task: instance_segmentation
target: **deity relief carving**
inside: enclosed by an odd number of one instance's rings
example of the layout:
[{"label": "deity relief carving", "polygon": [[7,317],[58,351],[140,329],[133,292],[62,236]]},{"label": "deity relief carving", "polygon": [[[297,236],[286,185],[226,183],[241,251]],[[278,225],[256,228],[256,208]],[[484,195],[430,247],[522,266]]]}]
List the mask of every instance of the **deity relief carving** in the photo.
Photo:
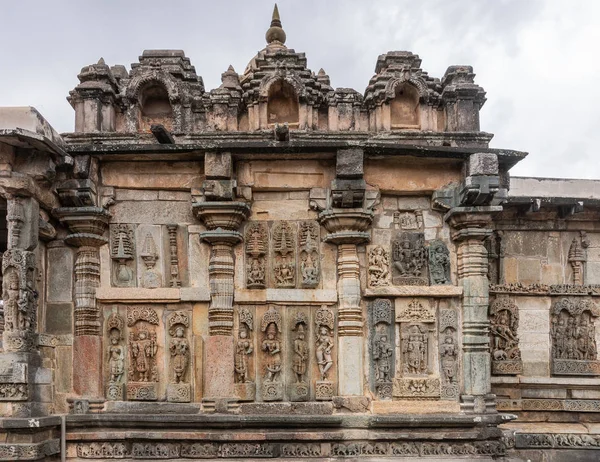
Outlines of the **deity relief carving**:
[{"label": "deity relief carving", "polygon": [[431,285],[446,285],[451,284],[450,267],[450,254],[448,249],[444,242],[440,240],[434,240],[429,243],[428,253],[429,255],[429,272]]},{"label": "deity relief carving", "polygon": [[368,246],[368,287],[373,288],[378,287],[389,286],[391,278],[390,271],[390,262],[388,250],[381,246]]},{"label": "deity relief carving", "polygon": [[255,397],[255,384],[251,377],[251,359],[254,352],[253,343],[251,334],[253,330],[253,316],[248,308],[239,308],[239,315],[238,338],[236,342],[234,363],[235,373],[235,387],[237,396],[243,401],[252,401]]},{"label": "deity relief carving", "polygon": [[428,361],[428,345],[427,330],[424,326],[417,324],[413,324],[406,327],[402,333],[402,361],[405,374],[418,375],[427,375],[429,366]]},{"label": "deity relief carving", "polygon": [[391,399],[392,395],[393,361],[393,348],[392,329],[393,317],[391,301],[386,299],[375,299],[371,306],[372,330],[372,343],[371,350],[373,361],[374,389],[379,399]]},{"label": "deity relief carving", "polygon": [[155,241],[151,233],[147,233],[145,237],[140,256],[146,267],[145,271],[142,277],[141,283],[144,288],[157,288],[162,286],[162,277],[160,273],[156,268],[156,263],[159,257]]},{"label": "deity relief carving", "polygon": [[296,281],[296,264],[295,241],[295,233],[289,222],[279,222],[274,225],[272,232],[272,263],[273,279],[275,287],[280,288],[294,288]]},{"label": "deity relief carving", "polygon": [[155,329],[159,324],[159,319],[155,310],[148,307],[129,307],[127,311],[127,325],[130,329],[129,334],[129,361],[127,391],[127,398],[131,400],[155,400],[159,397],[157,391],[159,378],[156,357],[158,350],[157,337]]},{"label": "deity relief carving", "polygon": [[427,259],[428,261],[427,251],[423,233],[407,232],[399,234],[392,244],[393,275],[392,279],[394,285],[428,285],[429,281]]},{"label": "deity relief carving", "polygon": [[260,289],[266,288],[266,254],[268,249],[267,234],[267,227],[265,223],[257,222],[252,222],[248,224],[245,235],[246,267],[246,284],[247,288],[251,289],[255,288]]},{"label": "deity relief carving", "polygon": [[395,229],[410,230],[421,230],[423,227],[423,218],[422,211],[418,210],[414,211],[405,211],[399,210],[394,212],[393,219]]},{"label": "deity relief carving", "polygon": [[320,266],[318,248],[319,250],[319,225],[315,222],[301,222],[299,225],[299,262],[300,286],[303,288],[313,288],[317,287],[320,279]]},{"label": "deity relief carving", "polygon": [[118,313],[112,313],[108,318],[106,322],[108,338],[108,372],[109,370],[108,384],[106,390],[106,397],[110,400],[123,400],[124,396],[124,386],[123,388],[125,369],[125,348],[123,344],[122,345],[125,323],[123,319]]},{"label": "deity relief carving", "polygon": [[191,387],[187,373],[189,368],[191,352],[189,342],[187,338],[187,332],[190,323],[189,316],[185,311],[178,311],[167,316],[167,322],[168,332],[170,336],[169,347],[170,358],[169,365],[169,383],[167,389],[167,400],[174,402],[187,402],[191,401]]},{"label": "deity relief carving", "polygon": [[587,260],[587,254],[586,250],[589,246],[589,242],[587,238],[587,233],[584,231],[580,231],[580,239],[574,238],[571,243],[568,254],[568,261],[572,269],[572,280],[574,285],[583,285],[585,278],[585,267]]},{"label": "deity relief carving", "polygon": [[440,347],[439,345],[441,376],[441,398],[453,400],[457,399],[459,395],[458,372],[458,361],[459,349],[457,332],[458,330],[458,319],[457,312],[453,309],[441,309],[439,319]]},{"label": "deity relief carving", "polygon": [[316,337],[316,347],[315,351],[320,377],[315,386],[316,400],[328,400],[332,399],[334,391],[333,384],[329,378],[330,371],[333,366],[333,356],[332,352],[334,345],[334,340],[333,336],[334,330],[334,315],[333,311],[325,306],[323,306],[316,311],[315,317]]},{"label": "deity relief carving", "polygon": [[293,351],[292,364],[293,382],[290,387],[291,401],[306,401],[309,397],[309,386],[307,378],[307,371],[309,359],[309,346],[306,338],[308,334],[308,328],[309,324],[307,315],[303,312],[299,311],[295,314],[291,327],[293,340]]},{"label": "deity relief carving", "polygon": [[492,303],[490,307],[490,322],[492,361],[492,372],[495,374],[518,374],[522,373],[522,368],[521,353],[518,344],[519,342],[518,335],[519,313],[517,305],[510,299],[505,296],[503,297],[497,297]]},{"label": "deity relief carving", "polygon": [[135,243],[133,225],[125,224],[116,224],[110,226],[111,242],[111,257],[113,261],[113,275],[112,279],[115,286],[129,287],[135,285],[135,262],[134,258],[135,252]]},{"label": "deity relief carving", "polygon": [[264,334],[263,340],[261,344],[261,349],[264,355],[265,373],[263,384],[263,400],[268,401],[275,401],[283,399],[283,384],[281,374],[282,369],[281,348],[281,342],[280,338],[281,332],[281,316],[275,307],[271,306],[263,316],[261,323],[261,330]]},{"label": "deity relief carving", "polygon": [[4,325],[3,339],[5,351],[29,351],[33,346],[33,337],[36,325],[37,307],[37,294],[34,287],[35,253],[14,248],[5,251],[2,257],[2,287],[3,291]]},{"label": "deity relief carving", "polygon": [[551,310],[552,364],[552,373],[556,375],[600,375],[600,363],[597,359],[597,350],[595,324],[596,319],[600,314],[600,309],[590,299],[576,298],[562,298],[554,303]]}]

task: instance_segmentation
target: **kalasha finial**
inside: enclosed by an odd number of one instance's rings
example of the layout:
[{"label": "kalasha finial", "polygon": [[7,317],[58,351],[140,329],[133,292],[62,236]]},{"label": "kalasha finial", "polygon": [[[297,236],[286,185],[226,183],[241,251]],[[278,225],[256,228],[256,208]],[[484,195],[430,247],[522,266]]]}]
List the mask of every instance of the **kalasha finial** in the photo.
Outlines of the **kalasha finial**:
[{"label": "kalasha finial", "polygon": [[283,29],[278,9],[277,4],[275,4],[273,12],[272,19],[270,27],[266,33],[265,37],[268,44],[275,42],[280,42],[278,43],[284,44],[286,40],[286,35]]}]

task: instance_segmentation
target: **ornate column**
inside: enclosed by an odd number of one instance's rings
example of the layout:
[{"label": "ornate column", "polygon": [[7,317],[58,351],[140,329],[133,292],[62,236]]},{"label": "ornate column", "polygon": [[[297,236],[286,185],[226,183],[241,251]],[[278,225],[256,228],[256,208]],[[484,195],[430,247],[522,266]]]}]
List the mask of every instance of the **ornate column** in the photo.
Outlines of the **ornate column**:
[{"label": "ornate column", "polygon": [[65,242],[78,248],[74,267],[75,283],[74,337],[73,344],[73,388],[75,393],[81,396],[98,398],[103,396],[102,383],[102,333],[100,315],[96,302],[95,291],[100,281],[100,268],[99,247],[108,243],[108,239],[103,235],[108,225],[110,215],[103,207],[83,206],[81,207],[64,207],[56,209],[54,213],[65,226],[72,232],[65,238]]},{"label": "ornate column", "polygon": [[209,403],[222,399],[231,399],[235,396],[234,387],[234,350],[233,321],[234,271],[234,246],[242,241],[242,236],[238,229],[251,213],[249,204],[242,202],[198,202],[193,205],[194,214],[207,226],[207,231],[200,234],[200,239],[211,245],[211,255],[209,263],[209,278],[211,298],[209,309],[209,336],[206,342],[204,369],[204,399]]},{"label": "ornate column", "polygon": [[489,342],[489,332],[490,324],[488,316],[489,297],[488,264],[488,253],[483,241],[493,232],[490,228],[492,214],[501,210],[500,206],[484,206],[480,207],[455,207],[448,212],[446,219],[452,228],[452,239],[458,244],[458,278],[464,289],[462,313],[463,347],[462,355],[463,389],[461,396],[461,407],[465,412],[476,413],[495,412],[495,396],[491,394],[491,372]]},{"label": "ornate column", "polygon": [[339,392],[340,396],[364,395],[363,346],[363,329],[364,319],[361,306],[360,270],[357,249],[357,245],[368,243],[371,237],[368,231],[374,216],[373,211],[359,211],[331,210],[322,211],[319,217],[319,222],[329,231],[324,240],[337,246],[338,281],[337,286],[339,303],[338,308],[338,346]]}]

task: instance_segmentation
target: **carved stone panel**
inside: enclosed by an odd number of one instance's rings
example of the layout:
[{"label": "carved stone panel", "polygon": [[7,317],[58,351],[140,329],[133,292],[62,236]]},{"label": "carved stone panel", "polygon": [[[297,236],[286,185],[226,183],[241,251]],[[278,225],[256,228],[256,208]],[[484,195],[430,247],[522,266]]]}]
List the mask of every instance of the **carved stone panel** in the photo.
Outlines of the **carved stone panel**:
[{"label": "carved stone panel", "polygon": [[572,270],[572,283],[575,285],[583,285],[586,277],[585,273],[587,258],[587,249],[589,245],[586,232],[581,230],[579,238],[573,238],[568,253],[568,261]]},{"label": "carved stone panel", "polygon": [[429,273],[431,285],[447,285],[451,284],[450,265],[450,253],[445,243],[440,240],[434,240],[429,243],[428,253],[429,255]]},{"label": "carved stone panel", "polygon": [[439,322],[439,345],[441,376],[441,387],[440,391],[442,399],[456,400],[459,395],[459,355],[460,349],[458,341],[458,315],[456,310],[450,308],[440,309]]},{"label": "carved stone panel", "polygon": [[271,234],[271,267],[273,287],[278,288],[294,288],[296,284],[296,239],[297,227],[289,222],[284,221],[280,222],[276,222],[273,226]]},{"label": "carved stone panel", "polygon": [[139,225],[136,232],[138,257],[138,273],[139,285],[144,288],[156,288],[164,286],[161,270],[163,259],[161,231],[161,227],[152,225]]},{"label": "carved stone panel", "polygon": [[245,234],[246,270],[246,287],[250,289],[262,289],[266,288],[266,256],[268,249],[268,235],[266,223],[258,222],[250,222],[247,226]]},{"label": "carved stone panel", "polygon": [[399,210],[394,212],[393,219],[395,229],[408,230],[423,230],[423,218],[422,211],[418,210]]},{"label": "carved stone panel", "polygon": [[108,381],[106,388],[106,398],[109,400],[124,400],[124,391],[125,375],[126,371],[125,364],[126,353],[124,344],[125,338],[125,323],[122,317],[118,313],[112,312],[106,321],[106,328],[108,339],[107,351]]},{"label": "carved stone panel", "polygon": [[190,373],[191,353],[189,336],[190,320],[190,314],[184,311],[177,311],[167,316],[167,325],[169,337],[169,380],[167,388],[167,400],[174,402],[191,402],[191,397]]},{"label": "carved stone panel", "polygon": [[393,353],[394,349],[393,328],[393,311],[392,302],[387,299],[375,299],[371,305],[371,349],[373,390],[379,399],[391,399],[394,373],[394,357]]},{"label": "carved stone panel", "polygon": [[389,252],[382,246],[376,245],[378,246],[367,246],[368,258],[367,284],[369,288],[383,287],[391,285],[391,277]]},{"label": "carved stone panel", "polygon": [[294,308],[289,314],[291,318],[289,322],[290,331],[289,336],[289,348],[291,360],[289,362],[291,368],[288,381],[289,381],[288,390],[290,401],[305,401],[309,400],[310,386],[309,373],[310,375],[311,353],[311,347],[309,341],[311,332],[308,312],[306,309]]},{"label": "carved stone panel", "polygon": [[303,288],[315,288],[319,285],[321,271],[320,267],[319,248],[320,239],[319,234],[320,228],[317,222],[313,221],[299,222],[298,243],[298,287]]},{"label": "carved stone panel", "polygon": [[579,297],[562,298],[554,302],[551,308],[551,324],[550,329],[552,341],[552,373],[556,375],[600,375],[600,363],[597,359],[597,351],[595,321],[600,314],[600,310],[592,300]]},{"label": "carved stone panel", "polygon": [[28,378],[28,365],[22,362],[6,361],[0,367],[0,401],[25,401],[29,399]]},{"label": "carved stone panel", "polygon": [[392,245],[392,280],[394,285],[429,285],[428,263],[427,250],[425,246],[424,234],[415,232],[403,232],[398,234]]},{"label": "carved stone panel", "polygon": [[158,345],[157,336],[157,327],[159,323],[159,318],[156,311],[151,307],[127,307],[127,325],[129,329],[129,358],[127,392],[127,400],[158,400],[159,368],[157,362]]},{"label": "carved stone panel", "polygon": [[114,224],[110,226],[110,247],[112,263],[112,282],[114,286],[121,287],[135,287],[137,284],[136,267],[136,250],[135,246],[136,242],[134,232],[134,226],[129,224]]},{"label": "carved stone panel", "polygon": [[332,400],[334,393],[334,385],[330,378],[333,374],[334,364],[334,355],[333,351],[334,345],[334,335],[335,317],[333,311],[325,306],[323,306],[316,311],[314,320],[316,332],[315,350],[320,379],[315,382],[315,396],[317,400]]},{"label": "carved stone panel", "polygon": [[522,373],[523,369],[522,365],[518,334],[519,314],[518,307],[512,300],[505,296],[499,296],[492,303],[490,307],[490,322],[492,362],[492,373],[499,375],[514,375]]},{"label": "carved stone panel", "polygon": [[254,338],[253,334],[254,326],[254,318],[251,309],[247,307],[239,307],[238,314],[237,338],[235,346],[234,370],[235,374],[235,386],[236,394],[241,401],[254,401],[256,393],[256,386],[254,380]]},{"label": "carved stone panel", "polygon": [[178,229],[178,224],[167,224],[167,228],[169,244],[169,281],[168,285],[171,287],[179,287],[182,285],[180,272],[179,269],[179,254],[177,233]]},{"label": "carved stone panel", "polygon": [[265,401],[278,401],[283,399],[283,379],[282,370],[283,366],[282,359],[283,354],[282,349],[282,320],[281,315],[276,307],[272,306],[262,315],[261,326],[262,338],[261,345],[263,373],[262,386],[262,399]]}]

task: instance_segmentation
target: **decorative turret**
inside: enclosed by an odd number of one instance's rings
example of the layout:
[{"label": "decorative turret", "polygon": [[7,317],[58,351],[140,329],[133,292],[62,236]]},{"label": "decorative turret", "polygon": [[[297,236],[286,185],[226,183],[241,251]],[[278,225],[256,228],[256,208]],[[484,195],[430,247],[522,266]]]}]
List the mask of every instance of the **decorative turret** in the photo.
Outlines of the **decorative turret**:
[{"label": "decorative turret", "polygon": [[474,79],[475,75],[471,66],[450,66],[447,70],[442,80],[442,98],[446,108],[446,115],[447,119],[446,128],[447,131],[480,131],[479,115],[479,111],[485,102],[485,91],[478,85],[474,83]]}]

